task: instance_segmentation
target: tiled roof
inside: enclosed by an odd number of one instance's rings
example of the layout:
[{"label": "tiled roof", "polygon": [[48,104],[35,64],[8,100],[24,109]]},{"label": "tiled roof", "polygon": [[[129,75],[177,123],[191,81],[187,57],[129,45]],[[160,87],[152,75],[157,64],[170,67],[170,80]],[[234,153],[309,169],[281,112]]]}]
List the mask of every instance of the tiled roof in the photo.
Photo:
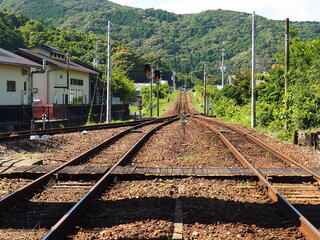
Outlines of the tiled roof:
[{"label": "tiled roof", "polygon": [[56,53],[61,54],[65,56],[66,54],[62,51],[52,46],[47,45],[39,43],[39,44],[36,45],[28,48],[28,50],[30,50],[36,47],[42,48],[43,49],[47,51],[52,53]]},{"label": "tiled roof", "polygon": [[[51,66],[57,67],[63,69],[67,69],[68,67],[66,61],[54,59],[47,56],[41,55],[43,54],[36,53],[26,49],[19,48],[18,50],[14,51],[15,53],[39,63],[42,63],[43,58],[45,61],[46,59],[46,64],[53,65]],[[83,72],[91,73],[94,74],[98,74],[98,72],[85,67],[78,64],[74,62],[70,61],[69,65],[69,69],[72,70]]]},{"label": "tiled roof", "polygon": [[39,64],[30,60],[13,53],[4,49],[0,48],[0,64],[11,65],[15,66],[32,67],[40,67],[43,66]]}]

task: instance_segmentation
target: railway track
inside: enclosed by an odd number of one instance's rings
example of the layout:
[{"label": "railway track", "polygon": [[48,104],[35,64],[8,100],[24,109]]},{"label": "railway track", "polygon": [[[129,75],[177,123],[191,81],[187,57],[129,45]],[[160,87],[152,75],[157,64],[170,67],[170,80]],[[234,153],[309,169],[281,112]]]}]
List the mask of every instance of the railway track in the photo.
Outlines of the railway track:
[{"label": "railway track", "polygon": [[[250,169],[259,177],[259,181],[266,187],[271,198],[275,201],[279,202],[284,207],[286,212],[290,215],[292,221],[298,225],[305,236],[309,239],[320,239],[320,208],[319,204],[320,200],[320,186],[319,182],[320,178],[319,174],[297,162],[283,155],[249,134],[232,126],[228,125],[214,119],[201,116],[195,116],[194,121],[206,126],[216,133],[245,168],[246,167]],[[313,181],[310,183],[297,184],[287,183],[283,185],[271,182],[267,178],[267,176],[262,174],[259,168],[263,167],[266,162],[276,167],[285,167],[290,168],[295,167],[300,168],[312,175]]]},{"label": "railway track", "polygon": [[[223,140],[223,134],[232,139],[224,140],[215,147],[221,155],[220,162],[232,153],[250,173],[246,180],[222,180],[206,179],[210,170],[202,167],[192,170],[199,174],[199,178],[188,178],[188,169],[176,169],[177,174],[164,168],[166,161],[158,169],[144,168],[133,158],[139,158],[141,147],[148,138],[152,147],[158,141],[160,146],[161,128],[180,118],[176,116],[155,120],[152,126],[145,126],[145,123],[130,128],[105,141],[92,149],[40,177],[40,178],[17,191],[10,194],[0,200],[1,219],[6,219],[0,228],[0,235],[4,229],[19,229],[27,238],[34,234],[35,239],[72,239],[76,240],[91,239],[239,239],[272,239],[265,236],[273,236],[278,239],[286,239],[289,235],[296,239],[304,239],[302,235],[296,231],[296,226],[300,226],[301,232],[309,239],[320,239],[316,224],[319,207],[319,187],[316,178],[309,184],[281,182],[272,182],[265,173],[265,164],[258,159],[263,156],[265,161],[271,161],[279,167],[291,168],[293,162],[280,163],[281,159],[273,153],[265,154],[263,148],[251,145],[245,141],[242,134],[235,136],[234,130],[216,125],[215,131],[211,119],[196,115],[189,105],[191,100],[186,93],[181,93],[176,108],[179,115],[188,115],[193,122],[201,123],[206,129],[208,125]],[[99,180],[61,181],[58,172],[72,165],[94,168],[97,166],[106,169]],[[20,215],[26,209],[25,215],[30,217],[28,221],[22,220],[26,231],[11,222],[10,216]],[[278,206],[279,202],[284,208],[286,213],[291,213],[293,224],[288,222],[288,218],[278,211]],[[124,172],[129,169],[140,174],[129,176]],[[229,151],[221,151],[221,144],[229,145]],[[253,175],[258,178],[263,187],[253,180]],[[183,149],[189,149],[188,145],[182,144]],[[52,218],[45,217],[54,211]],[[230,162],[228,166],[240,166]],[[231,141],[240,151],[231,146]],[[164,176],[159,179],[159,172]],[[217,136],[213,141],[218,142]],[[15,203],[16,208],[10,207]],[[209,135],[208,130],[203,133]],[[174,140],[171,144],[178,144]],[[156,151],[150,154],[157,155]],[[137,142],[138,135],[141,139]]]},{"label": "railway track", "polygon": [[124,122],[114,123],[85,126],[68,127],[62,128],[47,129],[41,130],[31,130],[12,132],[0,133],[0,142],[4,142],[22,139],[26,139],[30,137],[32,135],[51,135],[76,132],[87,130],[100,130],[114,128],[128,127],[137,125],[147,121],[153,120],[150,118],[146,118],[140,120]]},{"label": "railway track", "polygon": [[[72,200],[76,200],[77,204],[68,212],[77,212],[81,205],[85,203],[102,188],[105,183],[111,180],[110,174],[115,167],[124,163],[130,159],[153,133],[163,126],[178,119],[175,116],[166,118],[153,120],[133,127],[123,131],[81,155],[73,159],[67,163],[55,169],[18,190],[0,199],[0,208],[2,211],[1,218],[6,220],[1,222],[2,228],[13,228],[18,227],[14,224],[22,224],[22,226],[32,226],[37,229],[39,227],[37,223],[41,223],[45,229],[50,228],[56,220],[60,218],[66,207],[70,207],[75,202],[68,203],[69,196],[78,196],[78,198],[73,197]],[[121,155],[109,170],[96,184],[90,183],[55,183],[54,174],[58,172],[68,165],[79,164],[93,157],[95,158],[103,153],[103,149],[107,147],[111,144],[117,141],[122,137],[128,134],[137,134],[135,130],[142,129],[146,131],[139,131],[141,138],[135,144],[127,145],[127,150],[123,150],[117,155]],[[64,228],[67,220],[63,220],[62,223],[57,225],[59,230],[53,230],[46,235],[43,239],[57,239],[56,237],[62,233],[61,228]],[[47,201],[52,202],[63,202],[62,207],[58,204],[57,208],[45,206]],[[15,202],[16,204],[13,212],[6,209],[11,207]],[[68,191],[69,195],[65,195],[65,191],[61,191],[61,185]],[[18,216],[22,216],[22,219],[13,219],[9,216]],[[41,235],[45,230],[41,229],[36,233]],[[34,195],[30,200],[22,201],[30,196]],[[149,129],[143,129],[152,122],[153,126],[148,126]],[[39,205],[34,203],[38,201],[42,203]],[[53,211],[56,214],[49,214]],[[35,193],[40,191],[40,195]],[[132,139],[129,139],[128,144]],[[79,192],[79,185],[81,190]],[[28,235],[32,233],[25,233]]]}]

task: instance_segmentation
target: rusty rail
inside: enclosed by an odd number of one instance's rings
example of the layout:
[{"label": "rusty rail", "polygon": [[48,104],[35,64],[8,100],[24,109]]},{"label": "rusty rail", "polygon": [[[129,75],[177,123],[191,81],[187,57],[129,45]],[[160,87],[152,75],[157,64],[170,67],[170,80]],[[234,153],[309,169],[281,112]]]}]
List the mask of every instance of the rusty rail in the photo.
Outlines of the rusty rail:
[{"label": "rusty rail", "polygon": [[290,165],[294,165],[300,168],[309,173],[318,181],[320,181],[320,175],[314,171],[291,159],[264,143],[255,137],[246,132],[242,131],[242,130],[230,125],[226,124],[224,124],[211,118],[207,118],[202,116],[197,116],[197,117],[214,123],[228,128],[246,137],[253,142],[257,144],[263,148],[267,151],[273,154],[277,157]]},{"label": "rusty rail", "polygon": [[125,127],[129,126],[133,126],[152,120],[156,119],[154,118],[145,118],[147,119],[142,119],[140,120],[123,122],[115,123],[103,124],[87,126],[68,127],[62,128],[58,128],[39,130],[31,130],[12,132],[0,133],[0,142],[10,141],[15,140],[21,139],[25,139],[31,136],[32,135],[50,135],[76,132],[86,130],[99,130],[113,128]]},{"label": "rusty rail", "polygon": [[195,121],[202,125],[207,127],[217,134],[218,134],[219,138],[223,141],[228,148],[240,162],[244,166],[252,170],[257,177],[259,178],[259,182],[267,188],[269,196],[287,210],[286,212],[291,218],[294,223],[299,225],[300,231],[305,235],[307,239],[314,240],[320,240],[320,232],[314,227],[312,223],[307,220],[297,209],[278,192],[264,177],[260,172],[251,165],[242,155],[217,129],[202,121],[195,118],[191,119]]},{"label": "rusty rail", "polygon": [[96,196],[107,187],[107,186],[112,180],[111,172],[119,165],[123,165],[127,163],[139,150],[148,139],[158,130],[164,126],[170,123],[179,119],[180,118],[176,117],[154,128],[144,135],[125,155],[105,173],[103,177],[89,190],[87,194],[80,199],[50,230],[41,240],[53,240],[60,239],[67,236],[66,235],[70,229],[70,228],[74,223],[75,219],[89,202],[93,200],[95,196]]},{"label": "rusty rail", "polygon": [[143,126],[163,121],[167,122],[177,117],[171,117],[155,119],[147,122],[141,123],[138,125],[134,126],[119,133],[99,144],[87,151],[74,158],[62,165],[54,169],[48,173],[38,178],[32,182],[12,193],[0,199],[0,211],[12,205],[16,202],[25,198],[32,194],[40,188],[46,185],[54,175],[56,173],[61,170],[65,167],[71,165],[75,165],[82,161],[84,161],[106,147],[127,134],[136,129]]}]

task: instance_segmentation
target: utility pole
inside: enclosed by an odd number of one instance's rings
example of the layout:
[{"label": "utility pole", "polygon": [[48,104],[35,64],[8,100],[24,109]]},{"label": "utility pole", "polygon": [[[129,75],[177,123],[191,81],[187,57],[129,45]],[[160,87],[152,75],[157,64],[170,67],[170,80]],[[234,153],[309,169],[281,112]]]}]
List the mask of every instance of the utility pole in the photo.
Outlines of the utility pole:
[{"label": "utility pole", "polygon": [[111,23],[112,22],[108,21],[108,40],[107,59],[107,92],[106,111],[106,122],[109,123],[111,122],[111,70],[112,72],[111,65]]},{"label": "utility pole", "polygon": [[176,72],[173,72],[172,78],[173,84],[173,90],[176,91],[176,84],[175,80]]},{"label": "utility pole", "polygon": [[150,99],[149,103],[150,113],[150,117],[152,117],[153,113],[153,109],[152,94],[152,87],[154,79],[154,70],[155,69],[151,68],[151,72],[150,87]]},{"label": "utility pole", "polygon": [[157,88],[157,117],[159,117],[159,81],[156,82]]},{"label": "utility pole", "polygon": [[222,89],[224,86],[224,73],[225,69],[224,62],[224,49],[220,50],[222,51],[222,63],[221,67],[222,81]]},{"label": "utility pole", "polygon": [[251,97],[252,101],[251,112],[251,127],[255,127],[256,125],[256,104],[255,93],[255,89],[256,81],[254,77],[255,71],[255,13],[253,10],[252,19],[252,64],[251,83],[252,83],[251,90]]},{"label": "utility pole", "polygon": [[204,63],[204,112],[203,110],[205,116],[207,113],[207,100],[206,85],[206,76],[207,78],[206,73],[206,63]]},{"label": "utility pole", "polygon": [[289,58],[290,51],[289,48],[289,18],[286,18],[285,25],[285,94],[287,94],[288,86],[288,79],[289,63],[290,65]]},{"label": "utility pole", "polygon": [[155,78],[153,79],[155,79],[157,90],[156,88],[157,92],[157,117],[159,117],[159,106],[160,108],[159,99],[159,86],[161,77],[161,73],[157,65],[157,68],[154,73]]}]

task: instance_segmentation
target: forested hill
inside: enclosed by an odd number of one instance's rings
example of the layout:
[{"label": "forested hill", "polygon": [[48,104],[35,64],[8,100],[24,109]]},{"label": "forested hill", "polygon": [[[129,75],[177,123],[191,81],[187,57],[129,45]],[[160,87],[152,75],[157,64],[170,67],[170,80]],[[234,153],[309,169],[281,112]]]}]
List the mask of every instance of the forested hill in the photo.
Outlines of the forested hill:
[{"label": "forested hill", "polygon": [[[188,73],[199,70],[203,62],[209,63],[211,73],[218,73],[221,56],[220,49],[225,48],[227,63],[230,70],[237,68],[250,63],[251,29],[251,14],[221,10],[207,11],[197,14],[178,15],[161,10],[147,9],[146,10],[122,6],[106,0],[93,0],[89,1],[83,0],[0,0],[0,9],[5,9],[15,13],[19,13],[53,26],[63,29],[72,28],[88,34],[91,31],[95,33],[106,34],[108,19],[113,23],[113,29],[112,38],[119,41],[131,49],[145,55],[155,55],[163,58],[174,71]],[[271,20],[257,16],[257,59],[259,71],[268,70],[273,62],[273,53],[277,52],[283,46],[284,30],[284,22]],[[295,22],[290,25],[298,30],[301,38],[306,40],[318,38],[320,31],[320,22]]]}]

